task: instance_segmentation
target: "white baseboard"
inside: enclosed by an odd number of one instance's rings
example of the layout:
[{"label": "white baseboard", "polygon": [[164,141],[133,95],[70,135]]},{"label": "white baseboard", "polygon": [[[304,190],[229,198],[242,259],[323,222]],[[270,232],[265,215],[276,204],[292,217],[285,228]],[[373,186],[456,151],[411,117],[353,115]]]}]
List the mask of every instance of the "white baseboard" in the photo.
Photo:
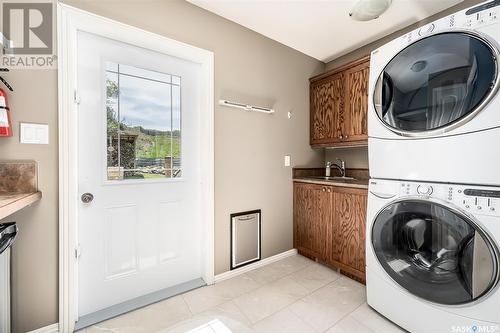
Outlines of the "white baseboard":
[{"label": "white baseboard", "polygon": [[26,333],[59,333],[59,327],[58,323],[57,323],[44,327],[28,332]]},{"label": "white baseboard", "polygon": [[249,271],[259,268],[293,255],[297,254],[297,249],[292,249],[287,251],[286,251],[270,257],[266,258],[254,263],[232,270],[219,274],[214,277],[214,282],[217,283],[234,277],[242,274]]}]

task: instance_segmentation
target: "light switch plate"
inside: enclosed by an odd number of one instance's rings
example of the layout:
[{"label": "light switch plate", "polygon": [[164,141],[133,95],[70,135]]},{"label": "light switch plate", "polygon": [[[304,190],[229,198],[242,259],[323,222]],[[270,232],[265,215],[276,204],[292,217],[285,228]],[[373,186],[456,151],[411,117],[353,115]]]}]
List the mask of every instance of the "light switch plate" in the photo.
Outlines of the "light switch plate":
[{"label": "light switch plate", "polygon": [[284,158],[284,165],[286,166],[290,166],[291,164],[291,156],[289,155],[285,155]]},{"label": "light switch plate", "polygon": [[26,144],[49,144],[49,128],[48,124],[23,123],[20,123],[20,142]]}]

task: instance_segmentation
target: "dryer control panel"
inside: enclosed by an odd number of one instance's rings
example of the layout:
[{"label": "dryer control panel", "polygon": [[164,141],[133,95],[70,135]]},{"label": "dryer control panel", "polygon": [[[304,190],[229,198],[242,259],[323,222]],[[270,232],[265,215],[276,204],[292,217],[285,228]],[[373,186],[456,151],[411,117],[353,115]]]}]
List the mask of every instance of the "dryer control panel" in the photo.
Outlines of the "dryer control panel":
[{"label": "dryer control panel", "polygon": [[410,182],[401,181],[399,188],[399,197],[410,196],[421,196],[435,198],[452,203],[466,211],[476,214],[495,216],[500,216],[500,188],[492,187],[468,185]]},{"label": "dryer control panel", "polygon": [[466,27],[474,27],[474,26],[496,22],[498,19],[500,2],[499,0],[495,0],[473,7],[469,8],[465,13],[466,19]]},{"label": "dryer control panel", "polygon": [[466,9],[451,15],[447,16],[407,33],[400,38],[402,45],[407,45],[418,39],[435,32],[453,29],[474,29],[491,24],[500,23],[500,0],[495,0],[483,4]]}]

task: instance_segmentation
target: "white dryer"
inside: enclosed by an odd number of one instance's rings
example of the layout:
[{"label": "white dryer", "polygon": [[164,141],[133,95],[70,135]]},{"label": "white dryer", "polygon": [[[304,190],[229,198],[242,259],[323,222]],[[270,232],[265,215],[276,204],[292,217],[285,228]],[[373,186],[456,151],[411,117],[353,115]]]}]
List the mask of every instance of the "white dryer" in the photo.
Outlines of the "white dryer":
[{"label": "white dryer", "polygon": [[400,326],[411,332],[500,332],[499,248],[500,238],[500,188],[459,184],[430,183],[371,179],[369,186],[366,245],[366,263],[367,301],[370,306]]},{"label": "white dryer", "polygon": [[370,174],[372,178],[400,179],[451,182],[463,182],[471,184],[500,185],[500,108],[499,85],[500,1],[495,0],[467,9],[434,22],[394,40],[371,53],[368,114],[369,153]]}]

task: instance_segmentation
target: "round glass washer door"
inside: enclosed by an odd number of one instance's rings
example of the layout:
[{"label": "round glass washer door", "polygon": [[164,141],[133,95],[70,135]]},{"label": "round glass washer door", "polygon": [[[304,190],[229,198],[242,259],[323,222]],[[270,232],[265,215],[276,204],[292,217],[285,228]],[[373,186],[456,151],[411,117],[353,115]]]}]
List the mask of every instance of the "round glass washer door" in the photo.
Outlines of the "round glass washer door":
[{"label": "round glass washer door", "polygon": [[442,32],[423,38],[408,46],[391,59],[378,78],[374,91],[373,100],[376,113],[385,126],[398,134],[410,136],[421,136],[430,135],[437,132],[442,133],[470,120],[493,96],[498,76],[497,56],[498,52],[492,44],[479,35],[469,32]]},{"label": "round glass washer door", "polygon": [[486,294],[497,284],[499,275],[498,250],[491,240],[477,225],[473,220],[461,212],[443,204],[427,199],[412,198],[394,202],[388,205],[376,216],[372,229],[372,244],[376,257],[383,268],[394,281],[412,294],[428,301],[448,305],[457,305],[472,302]]}]

